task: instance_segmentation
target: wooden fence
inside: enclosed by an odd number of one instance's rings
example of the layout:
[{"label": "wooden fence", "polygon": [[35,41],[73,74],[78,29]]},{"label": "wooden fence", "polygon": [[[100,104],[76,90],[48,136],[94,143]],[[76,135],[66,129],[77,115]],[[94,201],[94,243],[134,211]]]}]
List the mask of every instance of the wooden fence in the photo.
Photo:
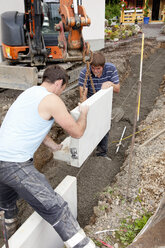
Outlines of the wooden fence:
[{"label": "wooden fence", "polygon": [[[135,21],[136,19],[138,23],[143,23],[143,10],[122,10],[121,13],[121,17],[120,22],[123,23],[127,24],[128,22],[128,24],[131,23],[135,23]],[[149,17],[151,17],[151,13],[150,12]]]}]

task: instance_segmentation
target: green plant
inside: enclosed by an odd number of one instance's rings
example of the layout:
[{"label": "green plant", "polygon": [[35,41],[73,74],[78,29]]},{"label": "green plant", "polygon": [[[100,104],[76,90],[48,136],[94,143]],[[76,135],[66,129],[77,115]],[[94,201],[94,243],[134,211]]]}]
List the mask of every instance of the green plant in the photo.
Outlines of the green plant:
[{"label": "green plant", "polygon": [[[132,36],[137,34],[137,31],[135,29],[135,25],[114,25],[113,27],[105,29],[105,39],[108,40],[114,40],[115,38],[120,39],[125,39]],[[109,187],[105,190],[104,194],[110,194],[114,196],[116,195],[116,190]],[[139,192],[139,197],[136,197],[138,198],[134,200],[140,202],[140,194]],[[122,201],[124,200],[122,196],[119,194],[120,201]]]},{"label": "green plant", "polygon": [[135,199],[134,202],[138,202],[141,203],[142,201],[141,189],[139,189],[138,192],[138,194]]},{"label": "green plant", "polygon": [[105,209],[109,208],[105,205],[101,205],[103,206],[99,206],[99,208],[101,211],[105,211]]},{"label": "green plant", "polygon": [[125,8],[127,7],[127,3],[124,1],[122,1],[118,4],[120,4],[120,8],[126,9]]},{"label": "green plant", "polygon": [[102,243],[98,240],[93,240],[95,244],[97,247],[101,247],[102,245]]},{"label": "green plant", "polygon": [[134,220],[130,219],[125,219],[121,222],[120,229],[121,230],[116,231],[115,234],[116,238],[124,245],[124,247],[132,243],[134,239],[137,235],[142,229],[147,222],[150,217],[151,217],[151,213],[149,213],[145,212],[142,216],[141,218],[138,218]]},{"label": "green plant", "polygon": [[105,9],[105,17],[108,21],[110,26],[111,24],[111,19],[112,19],[117,16],[119,18],[121,16],[120,5],[118,4],[112,3],[112,4],[110,3],[108,4],[106,4]]},{"label": "green plant", "polygon": [[145,7],[143,10],[144,12],[144,17],[148,17],[149,11],[149,0],[146,0]]}]

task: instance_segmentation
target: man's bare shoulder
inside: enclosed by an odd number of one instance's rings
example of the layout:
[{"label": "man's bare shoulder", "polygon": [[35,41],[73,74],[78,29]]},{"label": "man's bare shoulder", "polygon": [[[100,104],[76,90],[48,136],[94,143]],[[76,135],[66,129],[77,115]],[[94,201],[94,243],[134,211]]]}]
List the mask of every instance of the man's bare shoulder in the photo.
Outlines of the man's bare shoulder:
[{"label": "man's bare shoulder", "polygon": [[60,103],[58,104],[63,103],[62,99],[57,95],[53,93],[48,95],[41,101],[47,105],[51,105],[52,103],[56,104]]},{"label": "man's bare shoulder", "polygon": [[39,108],[38,108],[40,116],[47,120],[52,117],[56,118],[54,117],[61,112],[65,111],[66,108],[64,103],[58,95],[51,93],[53,94],[50,94],[45,97],[42,100],[39,105]]}]

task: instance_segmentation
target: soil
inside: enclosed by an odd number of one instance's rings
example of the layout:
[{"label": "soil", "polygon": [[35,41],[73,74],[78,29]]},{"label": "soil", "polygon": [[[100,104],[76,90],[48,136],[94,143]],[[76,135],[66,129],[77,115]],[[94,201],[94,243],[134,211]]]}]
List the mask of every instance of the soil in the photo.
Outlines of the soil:
[{"label": "soil", "polygon": [[[119,94],[114,94],[113,103],[113,111],[110,135],[109,140],[109,149],[108,156],[111,157],[112,161],[96,157],[94,151],[88,158],[81,168],[76,168],[69,166],[64,162],[53,160],[51,152],[42,144],[36,153],[34,162],[37,169],[45,174],[54,189],[68,174],[77,178],[78,194],[78,220],[80,224],[85,230],[89,232],[89,236],[93,237],[93,232],[98,228],[103,230],[111,227],[104,219],[106,211],[100,216],[104,216],[99,223],[99,217],[94,210],[99,209],[96,207],[100,198],[100,194],[108,186],[114,185],[118,175],[122,178],[119,172],[125,170],[123,164],[126,160],[129,153],[128,149],[131,141],[131,136],[123,141],[118,153],[116,153],[116,145],[119,141],[124,127],[126,127],[125,137],[131,135],[133,131],[133,126],[136,102],[138,79],[139,81],[140,67],[141,39],[137,38],[121,43],[117,45],[113,43],[107,44],[105,49],[102,50],[106,56],[106,60],[115,64],[119,73],[121,85],[121,90]],[[165,55],[165,49],[161,48],[161,44],[154,39],[145,39],[142,84],[140,115],[139,128],[141,130],[144,124],[144,128],[148,123],[143,124],[143,121],[153,109],[156,100],[160,95],[160,86],[163,81],[163,76],[165,73],[165,65],[164,61]],[[15,99],[22,92],[13,90],[1,90],[0,97],[0,104],[1,122],[7,110]],[[79,99],[78,89],[73,89],[62,97],[68,108],[70,110],[77,106]],[[18,203],[19,211],[19,223],[20,225],[30,216],[33,211],[29,205],[21,199]],[[61,142],[67,135],[59,126],[54,125],[50,134],[56,142]],[[140,140],[137,142],[141,143],[151,135],[146,130],[145,135],[142,131],[138,136]],[[122,117],[116,114],[118,109],[122,112]],[[120,187],[126,184],[123,180]],[[157,131],[162,128],[161,124],[157,129]],[[160,119],[161,113],[159,114],[156,118]],[[98,220],[99,226],[95,229]],[[113,223],[117,222],[114,217]],[[136,176],[136,169],[133,175]],[[116,211],[121,211],[117,207]],[[1,239],[0,245],[3,243]],[[156,111],[159,111],[159,106]],[[110,223],[110,218],[107,222]]]}]

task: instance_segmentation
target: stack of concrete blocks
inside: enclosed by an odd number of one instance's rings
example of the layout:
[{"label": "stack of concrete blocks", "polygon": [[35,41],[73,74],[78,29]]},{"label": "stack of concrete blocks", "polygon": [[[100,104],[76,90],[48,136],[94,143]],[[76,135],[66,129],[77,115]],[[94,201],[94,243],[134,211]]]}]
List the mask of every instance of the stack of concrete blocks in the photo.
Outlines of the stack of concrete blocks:
[{"label": "stack of concrete blocks", "polygon": [[[64,248],[64,246],[63,242],[59,236],[55,231],[54,228],[35,212],[25,221],[25,222],[15,233],[9,240],[9,247],[12,248]],[[59,184],[55,191],[62,196],[65,201],[67,201],[70,209],[75,218],[77,218],[77,181],[75,177],[70,176],[66,176],[63,181]],[[6,246],[5,245],[1,248],[5,248]]]},{"label": "stack of concrete blocks", "polygon": [[[101,140],[110,129],[111,123],[112,102],[113,94],[113,87],[109,87],[111,88],[101,90],[89,98],[81,104],[89,106],[89,110],[87,118],[87,126],[84,135],[80,139],[76,139],[69,136],[62,142],[63,146],[60,151],[54,152],[54,159],[64,161],[68,164],[75,167],[81,167],[84,162],[89,156],[93,151]],[[76,121],[80,114],[79,107],[77,107],[70,112]]]}]

